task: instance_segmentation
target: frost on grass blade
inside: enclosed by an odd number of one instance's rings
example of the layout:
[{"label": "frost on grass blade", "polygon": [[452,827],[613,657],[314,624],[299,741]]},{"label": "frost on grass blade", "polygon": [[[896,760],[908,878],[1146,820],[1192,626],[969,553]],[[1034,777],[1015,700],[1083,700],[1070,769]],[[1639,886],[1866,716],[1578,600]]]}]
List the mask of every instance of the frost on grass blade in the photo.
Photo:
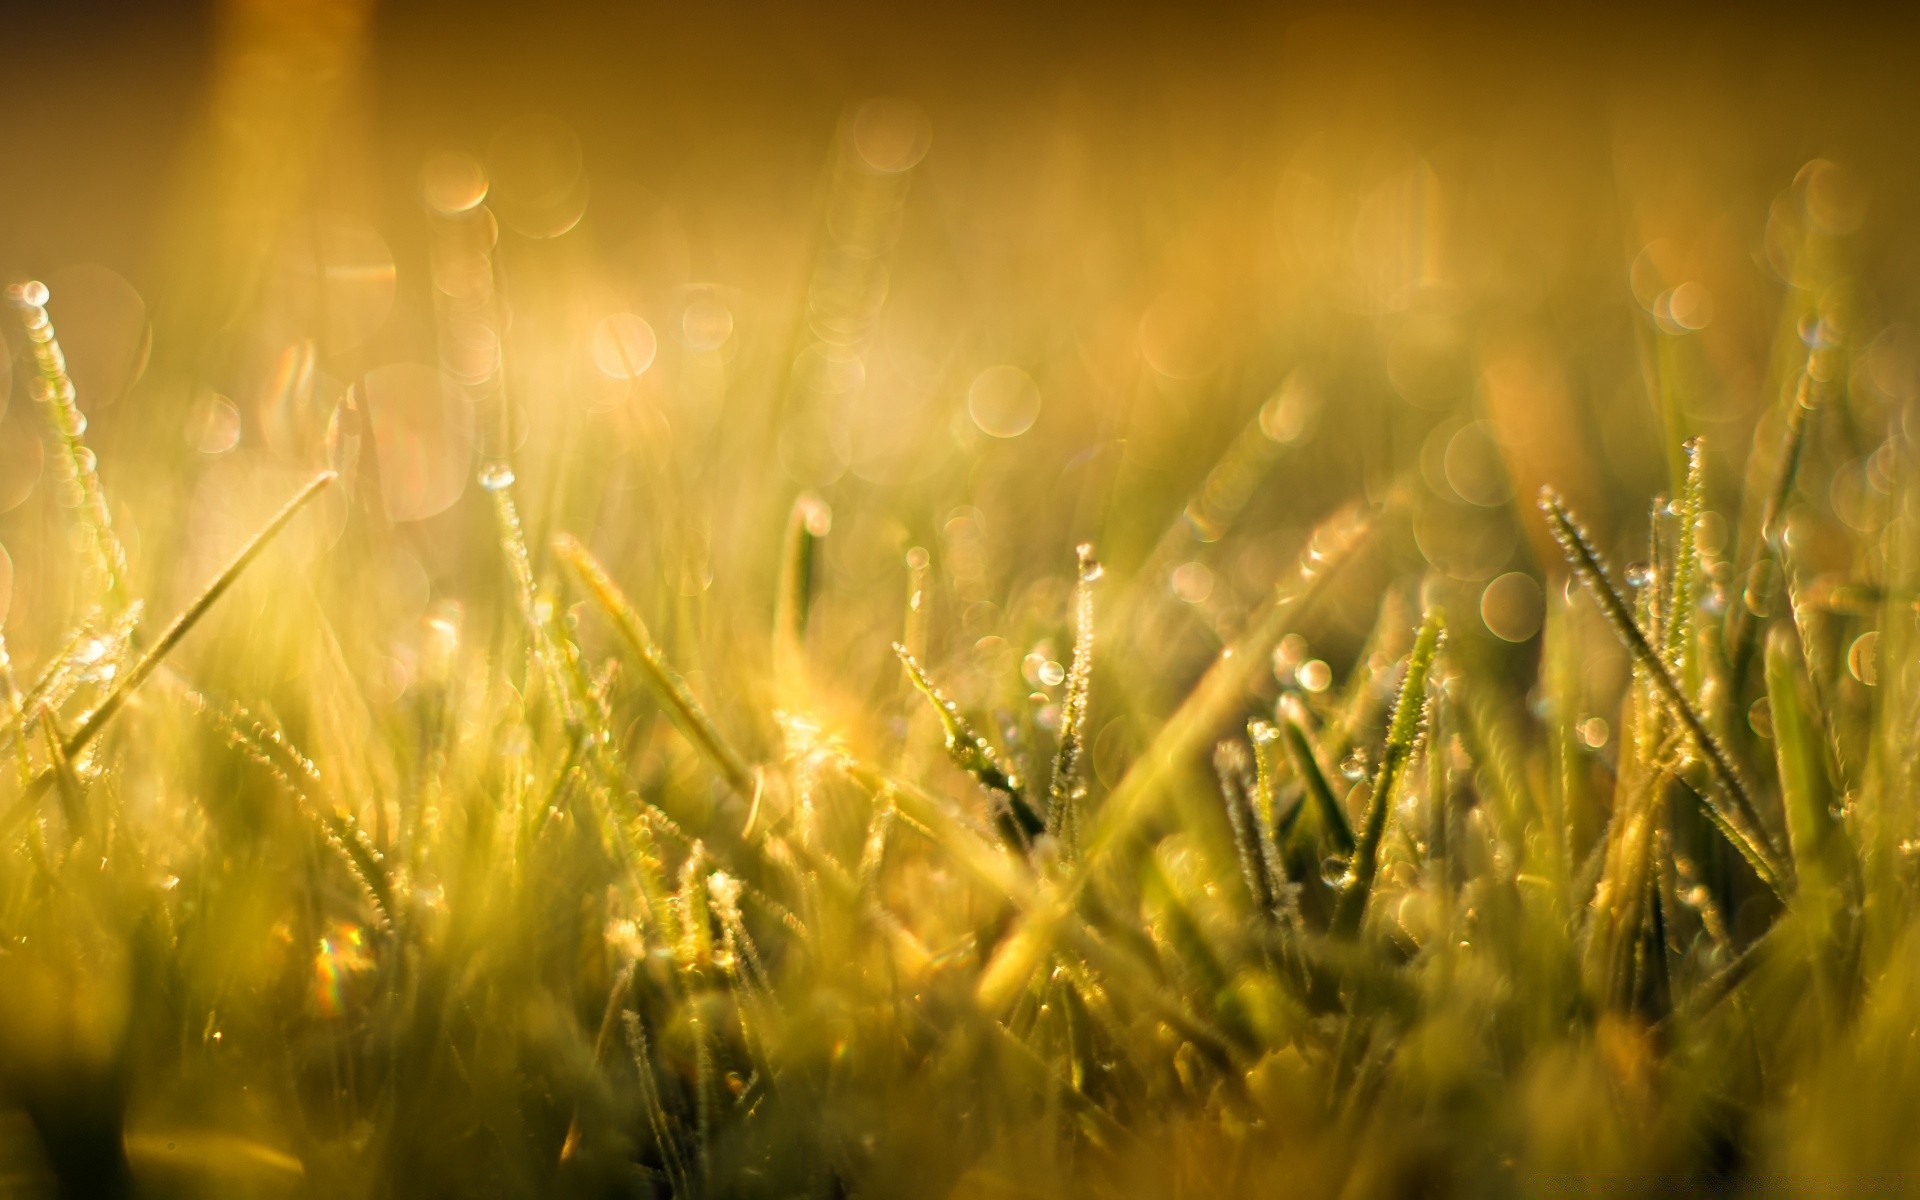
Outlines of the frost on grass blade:
[{"label": "frost on grass blade", "polygon": [[1017,842],[1038,837],[1046,828],[1025,797],[1019,777],[1003,764],[991,745],[968,722],[955,704],[940,691],[906,647],[896,642],[891,645],[914,685],[934,708],[942,725],[947,752],[954,763],[988,789],[1006,797],[1007,811],[998,818],[1004,835]]},{"label": "frost on grass blade", "polygon": [[1075,591],[1075,643],[1061,706],[1059,741],[1048,798],[1047,829],[1061,843],[1064,856],[1071,858],[1076,851],[1085,801],[1083,772],[1088,704],[1094,645],[1094,616],[1092,588],[1103,572],[1090,543],[1077,547],[1077,579]]},{"label": "frost on grass blade", "polygon": [[37,372],[32,391],[46,413],[63,459],[69,506],[77,510],[90,572],[92,599],[102,600],[113,609],[126,604],[128,564],[125,549],[114,531],[94,452],[85,444],[87,420],[77,405],[76,391],[46,307],[50,297],[47,287],[36,280],[10,287],[9,294],[20,313],[29,340]]},{"label": "frost on grass blade", "polygon": [[1424,734],[1427,703],[1427,682],[1444,634],[1444,615],[1437,609],[1429,611],[1415,638],[1389,726],[1387,741],[1374,780],[1366,818],[1357,837],[1346,886],[1334,915],[1331,931],[1337,936],[1352,936],[1359,931],[1378,868],[1379,851],[1395,791]]},{"label": "frost on grass blade", "polygon": [[[156,639],[155,643],[130,669],[116,677],[115,687],[63,742],[62,755],[69,760],[78,755],[120,710],[135,691],[275,537],[305,505],[337,477],[330,470],[315,477],[278,512]],[[0,828],[10,827],[14,819],[53,782],[51,771],[43,771],[29,788],[20,805],[0,819]]]},{"label": "frost on grass blade", "polygon": [[1746,860],[1767,888],[1784,897],[1786,884],[1780,856],[1767,837],[1752,806],[1749,790],[1736,772],[1726,752],[1706,726],[1704,719],[1688,700],[1662,655],[1654,649],[1622,596],[1614,586],[1597,551],[1558,495],[1549,488],[1542,490],[1539,503],[1550,529],[1576,574],[1635,661],[1646,673],[1651,685],[1674,713],[1691,745],[1707,763],[1727,803],[1723,805],[1706,793],[1701,794],[1708,818]]}]

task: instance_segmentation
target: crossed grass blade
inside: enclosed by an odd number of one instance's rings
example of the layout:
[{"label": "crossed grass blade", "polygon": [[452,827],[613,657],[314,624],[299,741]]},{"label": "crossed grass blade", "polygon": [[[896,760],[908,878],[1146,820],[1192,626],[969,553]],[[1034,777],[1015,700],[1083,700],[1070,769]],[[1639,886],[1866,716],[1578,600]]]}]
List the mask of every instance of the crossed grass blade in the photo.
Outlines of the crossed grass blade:
[{"label": "crossed grass blade", "polygon": [[[320,473],[289,500],[208,585],[161,633],[154,644],[119,678],[114,687],[61,744],[62,757],[70,761],[94,740],[137,690],[285,526],[290,523],[303,507],[336,479],[334,471]],[[37,775],[13,810],[0,820],[0,829],[10,828],[54,781],[51,767]]]},{"label": "crossed grass blade", "polygon": [[1323,596],[1330,583],[1368,541],[1376,518],[1348,508],[1327,521],[1312,533],[1298,578],[1277,590],[1259,620],[1213,663],[1101,806],[1070,874],[1047,885],[995,950],[974,987],[976,1002],[989,1011],[1000,1011],[1049,950],[1056,932],[1075,927],[1064,919],[1090,882],[1153,814],[1173,780],[1241,705],[1257,671],[1265,670],[1272,650],[1291,623]]},{"label": "crossed grass blade", "polygon": [[1672,673],[1665,658],[1653,648],[1625,600],[1613,586],[1601,558],[1558,494],[1546,487],[1540,495],[1540,507],[1571,566],[1637,664],[1644,669],[1651,686],[1673,712],[1693,749],[1704,759],[1727,801],[1724,806],[1705,793],[1702,797],[1708,819],[1751,866],[1761,881],[1780,898],[1785,899],[1788,877],[1777,849],[1772,845],[1753,808],[1748,788],[1735,770],[1730,759]]},{"label": "crossed grass blade", "polygon": [[896,642],[891,645],[916,689],[932,704],[942,725],[947,753],[955,765],[973,777],[981,786],[1006,798],[1007,810],[997,819],[1007,840],[1019,844],[1029,842],[1046,830],[1046,824],[1027,799],[1020,777],[1004,764],[990,743],[966,719],[956,704],[934,684],[924,669],[903,644]]}]

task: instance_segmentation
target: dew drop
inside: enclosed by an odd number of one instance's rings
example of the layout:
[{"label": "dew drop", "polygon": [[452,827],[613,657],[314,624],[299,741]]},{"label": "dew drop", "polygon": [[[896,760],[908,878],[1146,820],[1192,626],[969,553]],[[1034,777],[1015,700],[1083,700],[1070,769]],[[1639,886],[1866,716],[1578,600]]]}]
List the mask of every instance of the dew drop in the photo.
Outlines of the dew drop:
[{"label": "dew drop", "polygon": [[1321,862],[1321,877],[1323,882],[1330,887],[1339,887],[1344,885],[1348,875],[1348,861],[1338,855],[1330,855]]},{"label": "dew drop", "polygon": [[1343,776],[1350,780],[1358,780],[1364,778],[1368,769],[1368,757],[1363,749],[1355,749],[1347,755],[1340,765],[1340,770]]},{"label": "dew drop", "polygon": [[517,480],[509,461],[499,460],[489,464],[482,470],[478,481],[481,487],[489,491],[501,491],[511,486]]},{"label": "dew drop", "polygon": [[1877,649],[1879,638],[1879,631],[1868,631],[1853,641],[1848,652],[1848,669],[1855,679],[1869,687],[1877,685]]},{"label": "dew drop", "polygon": [[1083,583],[1091,583],[1100,579],[1104,571],[1102,564],[1095,558],[1093,543],[1079,543],[1076,549],[1079,578]]},{"label": "dew drop", "polygon": [[1634,562],[1627,567],[1625,573],[1625,580],[1629,586],[1638,589],[1652,584],[1655,578],[1655,571],[1652,566],[1644,562]]}]

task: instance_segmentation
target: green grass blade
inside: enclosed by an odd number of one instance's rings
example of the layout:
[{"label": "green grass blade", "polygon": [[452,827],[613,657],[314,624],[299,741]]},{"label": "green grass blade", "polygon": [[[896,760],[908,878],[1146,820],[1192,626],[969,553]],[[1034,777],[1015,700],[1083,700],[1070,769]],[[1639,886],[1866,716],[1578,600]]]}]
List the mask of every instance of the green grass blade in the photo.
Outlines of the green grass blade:
[{"label": "green grass blade", "polygon": [[1850,880],[1858,867],[1847,844],[1846,830],[1834,813],[1837,801],[1830,782],[1836,770],[1827,758],[1828,747],[1807,704],[1797,639],[1788,628],[1776,625],[1768,634],[1765,649],[1765,672],[1774,747],[1798,887],[1797,898],[1803,903],[1823,903],[1820,899]]},{"label": "green grass blade", "polygon": [[1624,599],[1614,587],[1597,552],[1558,496],[1549,489],[1543,489],[1539,505],[1574,571],[1657,692],[1674,713],[1695,751],[1704,759],[1729,803],[1724,807],[1705,796],[1707,816],[1771,890],[1784,899],[1786,879],[1780,857],[1754,812],[1748,788],[1735,770],[1730,759],[1681,688],[1662,656],[1654,650]]},{"label": "green grass blade", "polygon": [[[63,459],[68,489],[78,513],[94,589],[110,608],[122,608],[127,601],[128,565],[125,548],[115,533],[94,454],[85,444],[86,419],[77,405],[76,393],[64,353],[47,312],[48,288],[34,280],[9,289],[10,297],[18,308],[27,333],[37,372],[32,391],[45,411]],[[109,402],[113,397],[100,397],[94,403]]]},{"label": "green grass blade", "polygon": [[933,707],[942,724],[946,749],[953,762],[986,788],[1007,798],[1008,810],[1002,817],[1003,831],[1013,841],[1029,840],[1040,835],[1047,827],[1026,798],[1020,777],[1004,764],[989,742],[967,721],[958,708],[932,681],[920,664],[902,644],[896,642],[891,645],[915,687]]},{"label": "green grass blade", "polygon": [[1697,526],[1704,507],[1704,466],[1700,439],[1691,438],[1682,447],[1686,464],[1685,482],[1677,516],[1676,546],[1665,615],[1664,646],[1668,666],[1689,697],[1697,696],[1700,687],[1697,663],[1697,612],[1702,569]]},{"label": "green grass blade", "polygon": [[1085,798],[1083,774],[1088,705],[1094,646],[1094,616],[1092,588],[1103,572],[1089,543],[1077,547],[1077,579],[1075,591],[1075,642],[1061,705],[1059,741],[1048,796],[1047,829],[1061,844],[1063,855],[1070,859],[1075,854]]},{"label": "green grass blade", "polygon": [[813,595],[819,544],[831,529],[832,514],[825,502],[811,492],[805,492],[795,499],[784,535],[774,621],[773,646],[775,667],[784,688],[797,687],[804,676],[803,647]]},{"label": "green grass blade", "polygon": [[742,799],[753,796],[753,774],[742,756],[723,737],[654,644],[643,620],[608,574],[581,542],[567,534],[560,534],[553,543],[557,556],[569,567],[590,596],[612,623],[640,668],[640,675],[682,733],[704,754],[726,782]]},{"label": "green grass blade", "polygon": [[[121,709],[137,688],[142,684],[273,539],[292,520],[306,504],[337,477],[330,470],[314,478],[277,513],[160,635],[153,646],[128,670],[119,676],[113,689],[62,743],[62,756],[69,760],[77,756]],[[11,812],[0,818],[0,830],[8,829],[53,782],[52,768],[40,772]]]},{"label": "green grass blade", "polygon": [[[1756,523],[1743,542],[1738,577],[1745,579],[1771,562],[1776,562],[1781,522],[1800,468],[1813,418],[1822,404],[1824,389],[1814,384],[1814,357],[1822,352],[1817,346],[1809,352],[1808,362],[1786,404],[1785,425],[1775,458],[1772,475]],[[1754,644],[1754,619],[1746,604],[1738,602],[1729,606],[1726,654],[1734,679],[1743,679]]]},{"label": "green grass blade", "polygon": [[1382,759],[1375,775],[1368,810],[1355,844],[1346,884],[1334,914],[1331,932],[1340,937],[1353,937],[1359,930],[1375,880],[1379,851],[1396,789],[1423,736],[1427,702],[1427,682],[1444,634],[1444,616],[1439,609],[1429,610],[1417,633],[1392,715]]},{"label": "green grass blade", "polygon": [[1291,767],[1304,787],[1303,804],[1312,804],[1322,828],[1336,853],[1350,856],[1355,848],[1355,837],[1343,803],[1334,793],[1315,750],[1303,702],[1293,692],[1282,695],[1279,711],[1282,721],[1282,738]]}]

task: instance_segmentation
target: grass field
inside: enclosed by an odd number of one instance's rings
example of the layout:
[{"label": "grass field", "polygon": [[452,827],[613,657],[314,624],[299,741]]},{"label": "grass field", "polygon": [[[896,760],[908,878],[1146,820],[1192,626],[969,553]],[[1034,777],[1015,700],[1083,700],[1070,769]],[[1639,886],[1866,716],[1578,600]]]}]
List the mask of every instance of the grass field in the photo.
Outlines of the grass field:
[{"label": "grass field", "polygon": [[277,53],[345,61],[350,28],[238,18],[209,133],[150,274],[46,260],[8,279],[0,407],[0,1196],[1179,1196],[1886,1195],[1919,1193],[1920,506],[1912,460],[1920,343],[1879,281],[1897,242],[1856,171],[1819,158],[1750,192],[1675,189],[1617,149],[1614,198],[1582,193],[1564,162],[1312,141],[1254,173],[1204,169],[1232,133],[1169,116],[1168,167],[1102,160],[1099,121],[1001,148],[965,121],[946,176],[939,120],[906,100],[857,101],[825,124],[793,206],[713,191],[696,217],[629,183],[560,117],[515,116],[476,145],[411,155],[395,205],[320,204],[290,166],[333,72],[274,74]]}]

